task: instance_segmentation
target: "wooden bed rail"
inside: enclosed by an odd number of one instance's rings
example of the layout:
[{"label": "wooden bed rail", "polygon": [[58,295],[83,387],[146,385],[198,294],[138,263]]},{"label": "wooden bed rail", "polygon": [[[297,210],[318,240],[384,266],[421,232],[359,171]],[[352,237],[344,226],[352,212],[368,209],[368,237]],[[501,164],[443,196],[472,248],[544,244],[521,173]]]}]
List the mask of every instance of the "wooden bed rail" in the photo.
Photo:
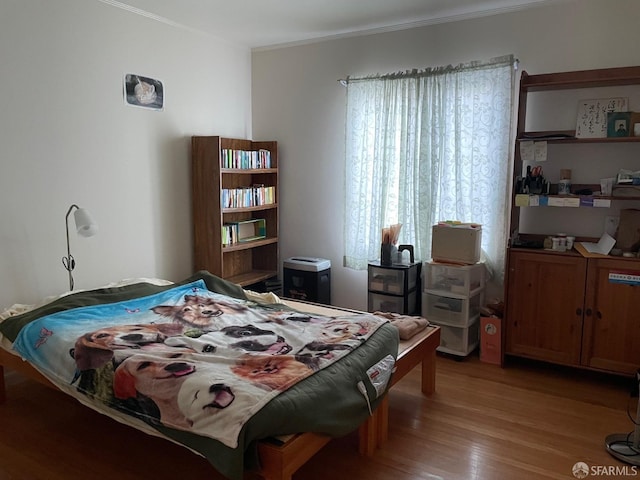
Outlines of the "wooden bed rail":
[{"label": "wooden bed rail", "polygon": [[[332,439],[328,436],[311,433],[302,433],[295,436],[282,445],[275,445],[266,441],[259,443],[259,451],[262,467],[259,473],[265,480],[292,480],[292,474]],[[416,366],[421,364],[421,390],[426,396],[435,393],[436,349],[440,343],[440,327],[432,326],[407,341],[401,342],[396,365],[396,370],[392,378],[391,388]],[[374,412],[359,428],[359,453],[365,456],[372,456],[377,448],[383,444],[388,438],[388,396],[385,397]]]}]

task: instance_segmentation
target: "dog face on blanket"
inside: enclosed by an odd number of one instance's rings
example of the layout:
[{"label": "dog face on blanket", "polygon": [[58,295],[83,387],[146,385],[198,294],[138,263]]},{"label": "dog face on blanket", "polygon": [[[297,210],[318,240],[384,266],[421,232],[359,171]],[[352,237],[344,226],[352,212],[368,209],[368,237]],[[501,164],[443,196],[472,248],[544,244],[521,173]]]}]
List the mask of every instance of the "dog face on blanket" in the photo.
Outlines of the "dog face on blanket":
[{"label": "dog face on blanket", "polygon": [[170,323],[162,324],[151,324],[123,325],[108,327],[84,334],[76,340],[72,355],[79,370],[84,371],[101,367],[111,360],[114,356],[114,350],[132,349],[136,350],[156,344],[162,344],[168,337],[182,335],[183,329],[181,325]]},{"label": "dog face on blanket", "polygon": [[[136,355],[124,360],[118,367],[115,372],[113,385],[116,398],[122,399],[135,398],[139,393],[150,399],[157,405],[160,412],[160,420],[163,424],[180,428],[187,428],[192,426],[193,422],[183,414],[178,404],[180,391],[187,377],[195,373],[197,367],[192,363],[185,361],[179,355],[164,359],[156,356]],[[207,391],[195,397],[200,399],[202,409],[222,409],[231,404],[235,397],[228,386],[218,383],[211,386]]]},{"label": "dog face on blanket", "polygon": [[271,389],[275,389],[283,391],[292,385],[297,381],[309,376],[312,372],[311,368],[299,361],[294,356],[288,355],[277,355],[271,356],[255,355],[245,355],[231,369],[235,374],[248,380],[255,384]]},{"label": "dog face on blanket", "polygon": [[332,352],[344,350],[351,350],[355,347],[349,345],[338,343],[327,343],[314,341],[307,344],[296,354],[299,360],[303,361],[302,359],[306,357],[330,359],[334,358],[335,354]]},{"label": "dog face on blanket", "polygon": [[195,376],[186,378],[178,394],[178,401],[180,410],[189,423],[194,424],[214,414],[220,410],[228,407],[235,399],[235,395],[230,387],[222,383],[212,383],[204,386]]},{"label": "dog face on blanket", "polygon": [[304,313],[295,312],[291,311],[279,311],[270,313],[264,323],[270,323],[285,324],[288,322],[317,323],[321,323],[329,319],[331,317],[320,317],[314,316]]},{"label": "dog face on blanket", "polygon": [[167,344],[179,347],[182,346],[190,348],[199,353],[210,354],[216,352],[218,348],[229,348],[245,352],[257,352],[272,355],[281,355],[289,353],[292,349],[283,337],[270,330],[261,329],[252,325],[238,326],[234,325],[225,327],[217,331],[207,332],[196,338],[188,336],[175,337],[167,340]]},{"label": "dog face on blanket", "polygon": [[372,326],[372,322],[361,319],[356,320],[338,319],[334,319],[326,323],[326,327],[322,333],[323,342],[328,343],[342,343],[349,340],[360,340],[371,331]]},{"label": "dog face on blanket", "polygon": [[212,326],[215,318],[224,314],[236,314],[247,310],[247,306],[237,303],[216,300],[212,298],[193,295],[185,295],[185,303],[181,305],[170,306],[166,305],[157,306],[152,308],[153,312],[162,316],[171,318],[173,322],[176,322],[187,326],[200,328]]},{"label": "dog face on blanket", "polygon": [[275,332],[258,328],[252,325],[247,325],[243,326],[231,326],[225,327],[220,331],[227,336],[239,340],[229,345],[233,348],[251,352],[261,352],[272,355],[283,355],[291,351],[292,347],[286,343],[283,337],[275,334]]}]

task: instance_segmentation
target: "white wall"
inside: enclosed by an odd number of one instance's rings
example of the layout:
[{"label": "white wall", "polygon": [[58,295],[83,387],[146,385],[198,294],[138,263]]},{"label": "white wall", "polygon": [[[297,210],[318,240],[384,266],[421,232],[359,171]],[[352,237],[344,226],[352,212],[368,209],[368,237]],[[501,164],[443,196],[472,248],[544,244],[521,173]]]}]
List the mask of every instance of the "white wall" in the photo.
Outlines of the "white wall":
[{"label": "white wall", "polygon": [[335,80],[350,75],[356,76],[480,60],[511,53],[519,57],[521,68],[532,74],[640,64],[640,3],[636,0],[577,0],[551,7],[543,7],[489,17],[389,33],[328,41],[314,44],[254,52],[252,64],[253,90],[253,132],[256,139],[275,139],[279,141],[281,173],[281,259],[296,255],[308,255],[329,258],[332,263],[332,304],[366,310],[366,272],[342,268],[344,153],[344,121],[345,89]]},{"label": "white wall", "polygon": [[[250,72],[251,64],[250,51],[212,37],[150,19],[95,0],[1,0],[0,5],[0,286],[0,308],[18,302],[29,303],[66,290],[69,283],[60,258],[66,254],[64,215],[73,202],[88,209],[100,225],[99,236],[86,239],[71,234],[72,252],[76,260],[76,288],[94,287],[127,277],[154,276],[177,280],[192,274],[192,239],[190,213],[190,135],[251,136]],[[165,89],[165,111],[159,112],[125,106],[122,93],[124,73],[134,73],[163,80]]]}]

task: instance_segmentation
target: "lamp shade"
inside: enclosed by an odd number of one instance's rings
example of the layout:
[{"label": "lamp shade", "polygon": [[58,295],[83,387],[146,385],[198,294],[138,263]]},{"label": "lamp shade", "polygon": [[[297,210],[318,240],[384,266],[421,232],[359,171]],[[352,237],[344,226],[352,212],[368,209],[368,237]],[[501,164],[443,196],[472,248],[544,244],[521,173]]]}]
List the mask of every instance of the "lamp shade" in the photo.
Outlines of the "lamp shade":
[{"label": "lamp shade", "polygon": [[85,237],[90,237],[94,235],[98,232],[98,227],[97,223],[93,220],[91,216],[87,210],[83,208],[77,208],[74,214],[75,222],[78,234]]}]

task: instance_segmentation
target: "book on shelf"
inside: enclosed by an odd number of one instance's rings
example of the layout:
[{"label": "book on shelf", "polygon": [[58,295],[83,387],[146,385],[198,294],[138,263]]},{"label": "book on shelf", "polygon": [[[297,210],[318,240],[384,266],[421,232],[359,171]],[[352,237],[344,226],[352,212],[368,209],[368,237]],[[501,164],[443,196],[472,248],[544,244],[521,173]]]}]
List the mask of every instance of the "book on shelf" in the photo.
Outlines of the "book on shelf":
[{"label": "book on shelf", "polygon": [[223,224],[222,233],[222,244],[226,246],[244,242],[252,241],[266,238],[266,219],[251,219],[249,220],[234,222],[227,222]]},{"label": "book on shelf", "polygon": [[256,151],[250,151],[227,149],[221,149],[221,164],[222,168],[233,169],[266,169],[271,168],[271,152],[265,149],[261,149]]},{"label": "book on shelf", "polygon": [[249,187],[241,187],[230,189],[221,189],[221,198],[222,208],[242,208],[266,205],[275,204],[275,186],[254,185]]}]

